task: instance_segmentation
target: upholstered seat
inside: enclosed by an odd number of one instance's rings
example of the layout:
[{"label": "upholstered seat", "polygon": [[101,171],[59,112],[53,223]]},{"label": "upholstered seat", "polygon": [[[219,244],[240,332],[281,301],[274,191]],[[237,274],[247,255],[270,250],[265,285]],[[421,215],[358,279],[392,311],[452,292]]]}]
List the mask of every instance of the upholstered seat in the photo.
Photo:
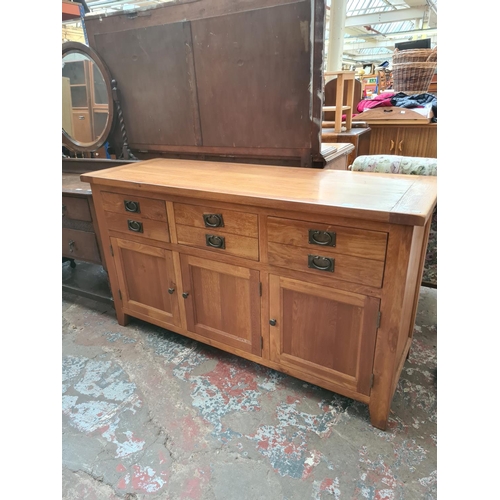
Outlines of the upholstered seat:
[{"label": "upholstered seat", "polygon": [[[420,175],[428,175],[437,176],[437,158],[430,158],[412,157],[392,155],[365,155],[363,156],[358,156],[349,168],[353,171],[375,172],[399,174]],[[437,287],[437,205],[432,216],[429,238],[422,279],[422,286]]]}]

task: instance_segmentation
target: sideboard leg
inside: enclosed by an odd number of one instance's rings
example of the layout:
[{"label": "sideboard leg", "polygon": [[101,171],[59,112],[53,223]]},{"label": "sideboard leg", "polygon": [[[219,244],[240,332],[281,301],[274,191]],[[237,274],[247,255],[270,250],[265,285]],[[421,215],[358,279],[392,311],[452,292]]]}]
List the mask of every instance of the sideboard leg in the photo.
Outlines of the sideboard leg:
[{"label": "sideboard leg", "polygon": [[389,412],[390,407],[385,408],[378,405],[374,405],[373,406],[371,402],[369,406],[370,415],[370,419],[371,425],[381,430],[385,431],[387,428]]},{"label": "sideboard leg", "polygon": [[127,326],[129,322],[130,318],[130,316],[124,313],[123,312],[123,311],[116,310],[116,315],[119,325],[123,326]]}]

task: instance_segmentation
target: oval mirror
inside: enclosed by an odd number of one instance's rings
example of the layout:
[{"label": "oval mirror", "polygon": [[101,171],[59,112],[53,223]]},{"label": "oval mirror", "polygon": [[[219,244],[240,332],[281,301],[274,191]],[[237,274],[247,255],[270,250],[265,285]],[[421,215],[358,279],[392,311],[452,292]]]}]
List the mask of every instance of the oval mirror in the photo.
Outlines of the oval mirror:
[{"label": "oval mirror", "polygon": [[91,48],[78,42],[67,42],[62,45],[62,125],[63,143],[70,149],[81,152],[89,152],[97,150],[105,143],[110,132],[113,120],[113,104],[110,74],[103,62]]}]

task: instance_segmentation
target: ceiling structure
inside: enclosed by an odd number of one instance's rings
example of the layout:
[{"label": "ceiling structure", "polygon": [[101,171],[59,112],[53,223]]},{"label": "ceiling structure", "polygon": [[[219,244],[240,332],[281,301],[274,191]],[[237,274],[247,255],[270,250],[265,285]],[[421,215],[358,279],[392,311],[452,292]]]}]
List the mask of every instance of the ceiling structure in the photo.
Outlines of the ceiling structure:
[{"label": "ceiling structure", "polygon": [[[343,51],[343,64],[346,69],[353,69],[371,63],[377,65],[387,61],[391,63],[395,43],[423,38],[431,38],[431,47],[437,46],[437,0],[326,0],[325,41],[325,61],[326,61],[328,46],[330,6],[332,1],[346,2],[346,12]],[[92,14],[100,13],[105,14],[120,11],[127,11],[151,7],[174,0],[86,0],[86,5]],[[69,21],[63,23],[62,35],[63,41],[68,40],[85,42],[81,21]]]}]

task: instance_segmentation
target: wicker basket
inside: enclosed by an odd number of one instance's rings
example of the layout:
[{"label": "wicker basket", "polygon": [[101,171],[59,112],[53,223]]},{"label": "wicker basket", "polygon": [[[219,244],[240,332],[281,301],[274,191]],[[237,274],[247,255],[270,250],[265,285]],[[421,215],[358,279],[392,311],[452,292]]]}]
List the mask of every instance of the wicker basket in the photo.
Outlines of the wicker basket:
[{"label": "wicker basket", "polygon": [[399,51],[398,49],[395,49],[392,60],[393,64],[400,64],[410,62],[437,62],[437,46],[433,49],[415,49]]},{"label": "wicker basket", "polygon": [[403,63],[393,64],[392,68],[393,82],[393,86],[394,92],[403,92],[407,94],[415,94],[426,93],[428,90],[437,66],[437,62],[405,62]]}]

